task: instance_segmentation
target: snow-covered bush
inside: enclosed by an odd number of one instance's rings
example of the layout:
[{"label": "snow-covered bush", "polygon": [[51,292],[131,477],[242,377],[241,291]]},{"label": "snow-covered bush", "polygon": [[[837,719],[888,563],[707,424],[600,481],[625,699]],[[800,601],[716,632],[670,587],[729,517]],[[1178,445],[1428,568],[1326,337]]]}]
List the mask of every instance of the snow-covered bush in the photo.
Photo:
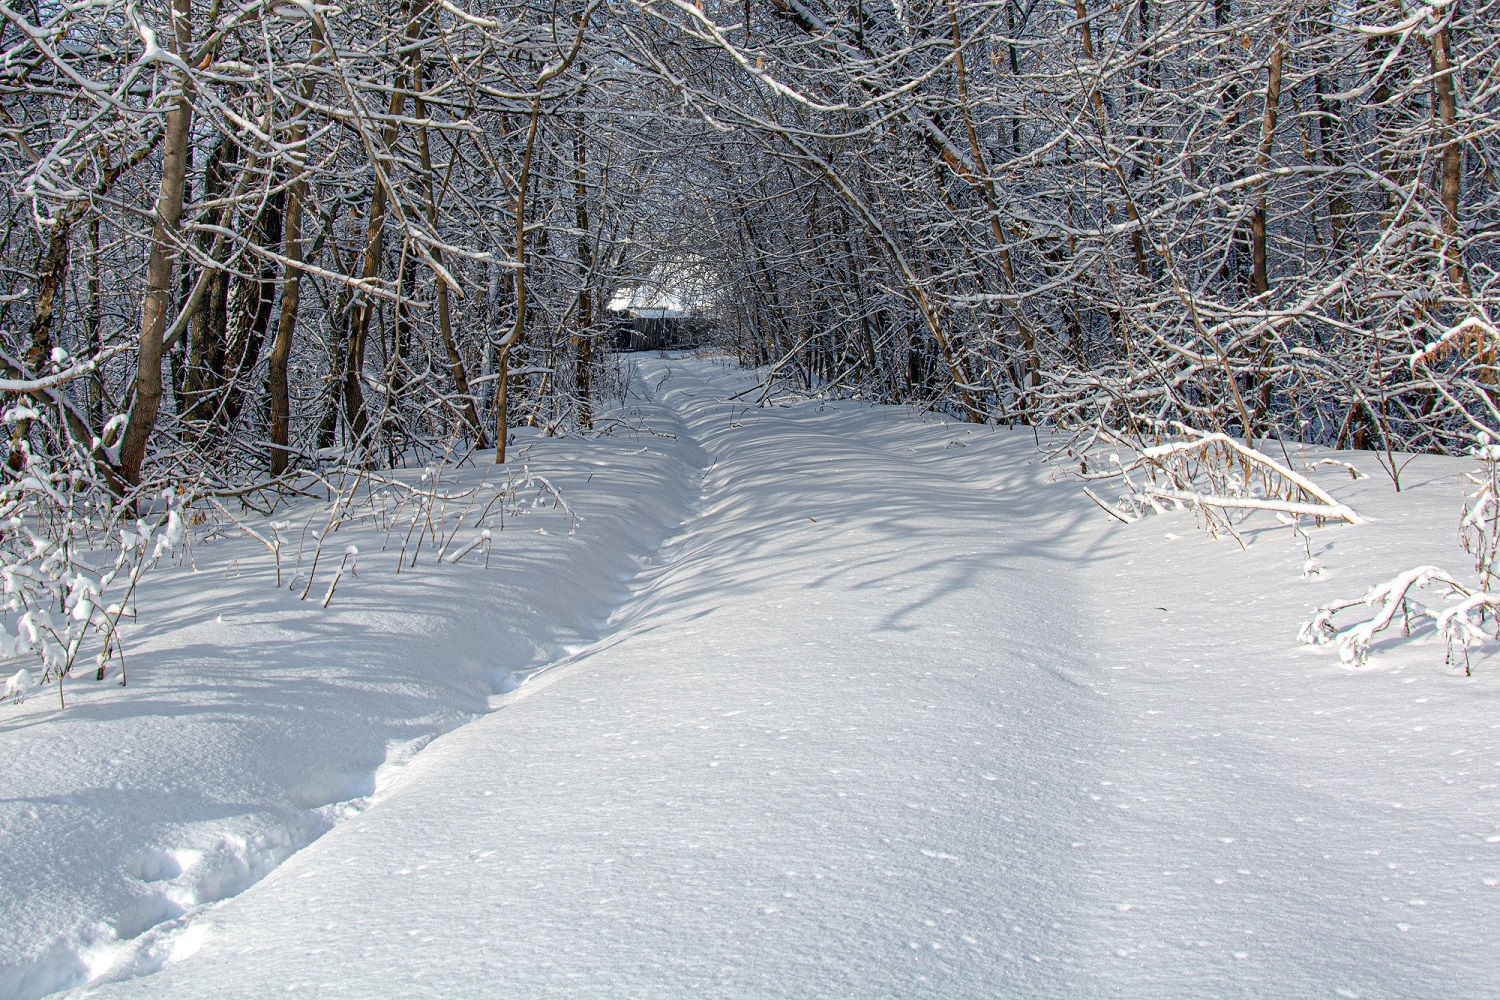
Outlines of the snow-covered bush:
[{"label": "snow-covered bush", "polygon": [[1306,477],[1270,457],[1223,433],[1206,433],[1176,422],[1163,426],[1177,438],[1156,434],[1157,444],[1137,450],[1132,460],[1122,460],[1117,452],[1108,456],[1109,467],[1090,473],[1085,464],[1084,479],[1120,481],[1124,489],[1112,513],[1124,520],[1133,520],[1151,512],[1162,513],[1168,505],[1176,509],[1189,508],[1202,515],[1210,532],[1235,534],[1229,511],[1265,510],[1295,519],[1303,517],[1359,523],[1359,515]]},{"label": "snow-covered bush", "polygon": [[[1406,636],[1411,636],[1414,627],[1430,622],[1436,634],[1446,640],[1449,662],[1462,653],[1466,674],[1471,673],[1469,649],[1491,638],[1484,627],[1487,618],[1493,630],[1500,619],[1500,594],[1491,592],[1500,540],[1500,448],[1486,432],[1480,432],[1478,446],[1471,452],[1482,464],[1479,470],[1465,474],[1474,487],[1467,496],[1459,531],[1462,544],[1475,561],[1476,583],[1465,583],[1439,567],[1428,565],[1414,567],[1372,588],[1361,598],[1336,601],[1316,608],[1312,619],[1302,625],[1299,637],[1304,642],[1335,645],[1344,663],[1365,665],[1375,636],[1400,619]],[[1361,606],[1373,609],[1373,613],[1341,628],[1334,620],[1342,611]],[[1421,599],[1422,591],[1435,590],[1441,603],[1433,604]]]},{"label": "snow-covered bush", "polygon": [[320,605],[328,608],[345,577],[357,577],[361,553],[355,544],[330,549],[344,527],[371,525],[384,537],[379,552],[395,554],[395,575],[415,567],[425,550],[437,564],[453,566],[477,551],[488,568],[494,533],[504,530],[506,518],[520,517],[531,511],[550,509],[566,516],[570,536],[582,520],[551,480],[527,467],[504,467],[505,481],[490,481],[488,474],[478,483],[457,475],[459,466],[442,460],[417,471],[372,470],[355,466],[342,469],[337,477],[309,480],[327,489],[328,501],[287,509],[285,519],[262,522],[232,510],[210,494],[200,495],[198,510],[216,509],[222,520],[204,530],[204,541],[237,531],[262,545],[274,561],[277,587],[285,585],[302,600],[315,599],[321,590]]},{"label": "snow-covered bush", "polygon": [[[168,490],[148,516],[136,517],[134,505],[119,500],[105,481],[91,447],[85,447],[51,425],[48,411],[18,402],[3,413],[6,426],[28,421],[27,434],[12,443],[12,461],[0,468],[0,579],[3,583],[3,603],[0,607],[0,665],[0,677],[5,677],[2,698],[17,703],[36,685],[56,684],[61,700],[63,683],[83,656],[93,658],[96,678],[103,680],[111,664],[117,664],[122,685],[126,675],[118,628],[123,617],[133,614],[133,596],[143,573],[183,539],[184,526],[175,494]],[[32,445],[39,440],[51,445],[40,455]]]}]

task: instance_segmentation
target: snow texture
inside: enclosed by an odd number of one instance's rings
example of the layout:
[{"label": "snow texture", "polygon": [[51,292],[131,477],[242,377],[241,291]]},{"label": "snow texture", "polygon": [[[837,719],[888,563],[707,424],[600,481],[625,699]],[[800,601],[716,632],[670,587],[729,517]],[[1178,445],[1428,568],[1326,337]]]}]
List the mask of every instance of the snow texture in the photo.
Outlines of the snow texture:
[{"label": "snow texture", "polygon": [[196,552],[199,571],[158,569],[133,646],[130,690],[75,688],[76,706],[57,714],[39,696],[0,717],[0,996],[30,998],[71,986],[97,997],[629,997],[1500,996],[1500,658],[1476,657],[1473,679],[1444,663],[1441,641],[1381,639],[1362,670],[1295,640],[1310,607],[1424,560],[1457,564],[1461,461],[1417,458],[1396,495],[1367,454],[1343,456],[1373,475],[1309,472],[1369,522],[1310,531],[1321,574],[1303,579],[1303,541],[1263,514],[1240,529],[1248,549],[1206,537],[1186,511],[1124,524],[1107,517],[1019,431],[915,419],[899,408],[787,399],[762,409],[731,399],[746,377],[710,360],[642,359],[633,383],[634,435],[534,443],[525,461],[551,479],[583,518],[574,537],[542,511],[496,532],[490,571],[469,560],[395,577],[376,537],[360,538],[359,574],[325,612],[272,587],[264,556],[229,540]]}]

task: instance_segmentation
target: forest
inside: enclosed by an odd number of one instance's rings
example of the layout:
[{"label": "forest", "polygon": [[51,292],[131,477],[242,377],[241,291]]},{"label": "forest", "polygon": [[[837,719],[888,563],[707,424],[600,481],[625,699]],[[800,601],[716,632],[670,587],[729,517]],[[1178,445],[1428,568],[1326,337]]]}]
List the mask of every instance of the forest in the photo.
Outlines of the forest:
[{"label": "forest", "polygon": [[[3,4],[0,71],[4,220],[0,241],[0,361],[7,427],[0,498],[11,612],[31,614],[6,639],[17,649],[44,647],[49,604],[108,631],[112,606],[91,597],[151,559],[195,504],[263,511],[331,476],[505,451],[512,427],[587,433],[621,381],[611,302],[642,290],[695,302],[716,342],[775,381],[834,396],[905,403],[977,423],[1055,428],[1082,454],[1100,442],[1147,447],[1186,432],[1374,451],[1399,491],[1403,453],[1460,454],[1500,436],[1496,314],[1500,259],[1500,10],[1495,3],[1314,0],[935,0],[931,2],[394,0],[341,7],[304,0],[34,1]],[[72,554],[101,543],[118,548],[112,571],[78,569]]]}]

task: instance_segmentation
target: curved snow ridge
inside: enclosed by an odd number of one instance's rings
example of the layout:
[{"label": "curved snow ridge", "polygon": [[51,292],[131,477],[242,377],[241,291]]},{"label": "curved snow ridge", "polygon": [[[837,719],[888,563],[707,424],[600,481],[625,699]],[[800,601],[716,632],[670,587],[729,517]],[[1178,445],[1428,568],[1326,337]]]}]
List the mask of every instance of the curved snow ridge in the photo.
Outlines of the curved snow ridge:
[{"label": "curved snow ridge", "polygon": [[186,955],[184,935],[193,920],[207,907],[241,893],[363,803],[358,800],[307,811],[288,809],[278,816],[249,815],[183,830],[174,847],[145,846],[125,859],[122,876],[138,889],[106,918],[78,928],[69,936],[60,936],[28,962],[13,963],[0,971],[0,997],[38,997],[95,980],[104,975],[146,975]]},{"label": "curved snow ridge", "polygon": [[[140,597],[144,623],[133,640],[130,689],[75,687],[74,704],[60,714],[38,700],[0,714],[0,751],[9,768],[0,808],[0,998],[30,1000],[61,990],[149,976],[192,953],[202,940],[204,916],[253,885],[342,822],[380,802],[431,741],[507,704],[524,677],[597,641],[642,566],[692,513],[702,456],[677,435],[672,412],[635,399],[631,423],[644,429],[599,440],[522,438],[516,459],[555,483],[584,521],[572,526],[560,511],[533,510],[495,534],[488,573],[477,557],[438,568],[427,558],[397,574],[376,533],[342,529],[361,549],[359,579],[345,582],[329,610],[315,609],[276,589],[262,554],[231,539],[196,549],[196,566],[161,569]],[[627,435],[640,443],[628,466],[615,460]],[[459,470],[458,482],[483,476],[485,468]]]},{"label": "curved snow ridge", "polygon": [[669,434],[684,458],[684,482],[695,484],[696,493],[690,496],[684,488],[682,516],[670,534],[664,534],[650,551],[630,558],[630,569],[619,574],[608,613],[597,619],[591,635],[575,637],[575,641],[558,648],[554,657],[529,667],[511,672],[510,682],[490,700],[495,709],[511,706],[542,691],[560,678],[569,666],[620,640],[634,620],[650,614],[650,598],[660,582],[679,559],[705,515],[710,493],[707,482],[717,460],[706,454],[691,428],[683,421],[681,411],[661,398],[660,388],[670,380],[671,369],[658,370],[649,359],[644,359],[648,370],[643,373],[641,360],[631,362],[626,389],[627,400],[636,399],[649,413],[651,427],[656,434]]}]

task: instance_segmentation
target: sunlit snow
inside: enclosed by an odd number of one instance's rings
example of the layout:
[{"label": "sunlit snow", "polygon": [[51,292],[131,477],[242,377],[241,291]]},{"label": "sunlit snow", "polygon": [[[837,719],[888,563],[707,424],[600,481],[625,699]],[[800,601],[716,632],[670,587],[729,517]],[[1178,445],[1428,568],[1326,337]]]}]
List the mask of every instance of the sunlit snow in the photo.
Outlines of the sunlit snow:
[{"label": "sunlit snow", "polygon": [[1378,471],[1356,483],[1341,469],[1309,472],[1370,523],[1313,530],[1311,550],[1324,572],[1305,577],[1303,542],[1269,516],[1241,526],[1247,549],[1205,535],[1186,511],[1124,524],[1106,517],[1025,430],[973,426],[855,402],[745,398],[750,377],[717,360],[640,358],[632,375],[628,426],[598,439],[521,437],[518,460],[556,484],[580,519],[543,507],[495,532],[488,571],[477,556],[402,571],[374,529],[349,529],[359,565],[326,612],[276,586],[263,550],[242,537],[197,546],[192,565],[160,570],[143,600],[156,609],[131,640],[131,688],[74,686],[75,705],[60,713],[40,695],[0,716],[8,781],[0,812],[0,996],[26,998],[85,984],[99,997],[717,996],[722,997],[1487,996],[1500,981],[1494,917],[1500,910],[1500,660],[1476,659],[1473,679],[1445,663],[1441,644],[1389,640],[1358,671],[1295,638],[1313,605],[1430,558],[1462,563],[1453,533],[1464,461],[1419,457],[1398,500]]}]

